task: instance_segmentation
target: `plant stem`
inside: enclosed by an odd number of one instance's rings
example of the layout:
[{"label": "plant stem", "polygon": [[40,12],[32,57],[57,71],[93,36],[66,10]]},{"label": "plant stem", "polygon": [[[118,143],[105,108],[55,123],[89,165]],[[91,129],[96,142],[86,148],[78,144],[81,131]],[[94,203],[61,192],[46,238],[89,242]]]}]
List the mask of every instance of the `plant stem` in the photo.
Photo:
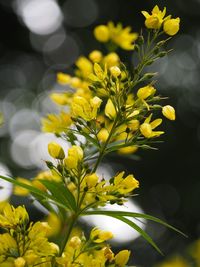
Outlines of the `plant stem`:
[{"label": "plant stem", "polygon": [[74,214],[69,217],[68,226],[67,230],[64,237],[63,236],[63,241],[60,248],[60,252],[59,255],[61,256],[65,248],[67,243],[72,230],[74,225],[75,224],[77,219],[77,215],[75,214]]}]

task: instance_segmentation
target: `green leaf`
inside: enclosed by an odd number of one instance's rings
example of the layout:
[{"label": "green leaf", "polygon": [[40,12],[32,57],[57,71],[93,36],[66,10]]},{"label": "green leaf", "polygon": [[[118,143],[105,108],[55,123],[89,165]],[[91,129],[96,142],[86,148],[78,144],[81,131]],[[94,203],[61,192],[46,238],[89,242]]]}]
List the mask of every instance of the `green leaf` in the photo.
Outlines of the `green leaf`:
[{"label": "green leaf", "polygon": [[68,208],[75,211],[77,210],[77,207],[75,199],[73,195],[66,186],[62,183],[60,183],[52,181],[44,180],[39,181],[49,190],[56,200],[64,205]]},{"label": "green leaf", "polygon": [[[3,176],[0,175],[0,178],[18,186],[20,186],[28,190],[37,198],[39,195],[39,200],[40,202],[42,197],[45,200],[51,200],[51,202],[65,209],[65,210],[69,210],[66,206],[59,202],[51,195],[38,189],[37,188],[18,181],[12,178]],[[45,208],[48,206],[44,205]]]},{"label": "green leaf", "polygon": [[91,212],[86,212],[81,215],[103,215],[112,217],[121,221],[127,224],[133,228],[135,230],[141,234],[141,236],[161,254],[163,255],[162,251],[159,248],[148,234],[141,228],[135,223],[132,221],[118,214],[117,215],[118,211],[109,213],[107,211],[103,213],[98,213],[98,211],[95,211],[95,213]]},{"label": "green leaf", "polygon": [[92,210],[94,211],[90,211],[84,212],[84,215],[105,215],[112,216],[112,215],[116,216],[116,215],[129,217],[136,218],[142,218],[144,219],[153,221],[173,230],[178,233],[186,237],[188,236],[181,231],[169,224],[160,219],[150,215],[146,214],[137,213],[133,212],[118,211],[100,210]]}]

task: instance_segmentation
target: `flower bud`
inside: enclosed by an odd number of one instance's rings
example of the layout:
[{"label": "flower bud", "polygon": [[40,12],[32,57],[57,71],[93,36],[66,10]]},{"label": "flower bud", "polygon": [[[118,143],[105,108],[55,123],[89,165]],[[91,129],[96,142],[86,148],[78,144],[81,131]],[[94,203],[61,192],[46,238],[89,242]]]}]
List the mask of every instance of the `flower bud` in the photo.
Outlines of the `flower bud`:
[{"label": "flower bud", "polygon": [[138,98],[143,99],[145,99],[152,95],[156,92],[156,89],[151,85],[147,85],[147,86],[140,88],[137,93]]},{"label": "flower bud", "polygon": [[121,72],[120,68],[116,66],[112,66],[110,69],[111,74],[115,77],[118,77],[121,73]]},{"label": "flower bud", "polygon": [[86,183],[89,189],[90,188],[96,186],[97,183],[99,178],[98,177],[95,173],[92,174],[85,177]]},{"label": "flower bud", "polygon": [[61,160],[65,158],[65,154],[64,151],[60,145],[55,142],[52,142],[48,144],[48,151],[51,157],[55,158],[56,159],[61,159]]},{"label": "flower bud", "polygon": [[140,131],[144,137],[149,138],[151,137],[152,133],[152,129],[150,124],[148,123],[143,123],[140,127]]},{"label": "flower bud", "polygon": [[92,62],[97,63],[99,63],[102,59],[102,55],[101,51],[95,50],[93,51],[89,54],[89,58]]},{"label": "flower bud", "polygon": [[26,263],[27,262],[23,259],[25,258],[19,257],[18,258],[14,260],[14,266],[17,267],[24,267]]},{"label": "flower bud", "polygon": [[96,39],[100,42],[107,42],[109,40],[110,36],[108,27],[104,25],[101,25],[97,26],[94,30],[94,35]]},{"label": "flower bud", "polygon": [[115,257],[115,261],[116,265],[120,267],[124,267],[128,261],[130,256],[130,251],[126,250],[123,250],[119,252]]},{"label": "flower bud", "polygon": [[171,120],[175,120],[175,110],[172,106],[168,105],[164,106],[162,109],[162,113],[167,119]]},{"label": "flower bud", "polygon": [[180,26],[180,19],[179,17],[175,19],[169,19],[164,22],[163,28],[165,33],[171,36],[175,35],[179,30]]},{"label": "flower bud", "polygon": [[74,236],[70,239],[69,244],[69,246],[75,249],[77,249],[81,244],[81,240],[78,236]]}]

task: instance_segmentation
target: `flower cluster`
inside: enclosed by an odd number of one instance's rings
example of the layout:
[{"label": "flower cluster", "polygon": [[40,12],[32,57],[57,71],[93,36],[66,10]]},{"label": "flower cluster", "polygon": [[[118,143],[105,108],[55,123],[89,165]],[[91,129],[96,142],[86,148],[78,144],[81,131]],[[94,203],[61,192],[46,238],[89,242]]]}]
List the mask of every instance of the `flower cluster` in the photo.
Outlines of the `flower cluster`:
[{"label": "flower cluster", "polygon": [[[51,93],[50,97],[60,108],[60,114],[48,114],[42,121],[43,131],[54,133],[58,138],[62,138],[71,144],[66,155],[63,147],[56,142],[48,143],[48,151],[53,160],[45,162],[49,170],[41,172],[31,180],[20,177],[15,180],[8,178],[3,178],[15,184],[14,194],[25,196],[31,194],[50,212],[47,220],[50,225],[57,225],[57,229],[53,232],[46,222],[29,223],[29,217],[24,207],[15,208],[7,204],[4,210],[0,215],[0,226],[7,231],[1,235],[0,244],[0,260],[1,266],[26,267],[32,266],[57,267],[95,266],[104,267],[123,267],[127,264],[131,251],[123,250],[115,255],[107,243],[113,233],[94,228],[87,239],[84,233],[72,234],[74,228],[80,216],[96,214],[106,215],[122,221],[141,233],[144,238],[156,249],[161,252],[153,241],[139,226],[129,219],[129,217],[145,218],[158,222],[178,231],[173,227],[152,216],[136,213],[116,211],[107,211],[101,208],[108,204],[114,204],[123,205],[127,198],[135,195],[135,191],[139,186],[139,182],[133,175],[120,171],[107,180],[97,173],[99,165],[104,157],[109,153],[131,154],[142,148],[151,148],[156,139],[165,132],[160,128],[163,116],[173,121],[176,117],[174,108],[168,104],[163,106],[161,102],[162,98],[157,92],[157,87],[154,79],[155,73],[145,73],[145,67],[152,64],[169,52],[164,48],[168,39],[161,39],[162,34],[175,35],[179,29],[179,18],[173,19],[169,16],[165,17],[166,9],[162,11],[156,5],[150,14],[145,11],[141,12],[146,17],[147,36],[132,32],[131,28],[110,22],[106,25],[99,25],[94,30],[94,36],[99,42],[104,43],[108,51],[104,54],[98,50],[94,50],[87,56],[80,56],[75,63],[74,76],[60,72],[56,75],[58,83],[63,86],[63,91]],[[116,51],[117,49],[134,50],[139,60],[137,65],[131,70],[122,62]],[[61,240],[59,247],[55,244],[48,241],[47,236],[56,234],[60,237],[57,240]]]},{"label": "flower cluster", "polygon": [[7,203],[4,207],[0,214],[0,226],[5,232],[0,235],[0,266],[18,267],[33,266],[48,262],[51,262],[53,257],[57,255],[59,251],[59,247],[54,243],[50,243],[46,237],[49,230],[48,224],[43,222],[39,222],[39,221],[35,223],[29,222],[29,217],[27,212],[25,208],[21,206],[15,208]]}]

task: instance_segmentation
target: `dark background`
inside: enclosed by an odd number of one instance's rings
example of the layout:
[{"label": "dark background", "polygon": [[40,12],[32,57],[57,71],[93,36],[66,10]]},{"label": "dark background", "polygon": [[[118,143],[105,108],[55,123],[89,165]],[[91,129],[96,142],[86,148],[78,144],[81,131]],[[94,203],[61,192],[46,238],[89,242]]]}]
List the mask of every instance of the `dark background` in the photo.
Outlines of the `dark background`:
[{"label": "dark background", "polygon": [[[150,68],[151,71],[159,71],[160,75],[156,86],[159,93],[165,96],[170,96],[167,102],[176,108],[177,118],[175,122],[165,121],[163,127],[167,133],[161,138],[164,142],[158,145],[158,150],[139,151],[134,159],[129,159],[125,157],[112,157],[108,160],[115,171],[124,168],[134,173],[140,183],[139,196],[134,199],[145,212],[162,218],[187,234],[188,238],[183,237],[158,225],[148,224],[147,229],[167,257],[177,252],[182,253],[188,246],[192,242],[200,236],[200,203],[199,199],[200,189],[200,90],[199,60],[200,54],[200,0],[149,1],[119,0],[73,0],[59,1],[59,5],[63,15],[62,25],[52,32],[43,34],[32,31],[23,21],[19,6],[28,1],[23,1],[0,0],[0,110],[4,113],[5,121],[4,125],[0,132],[0,162],[15,176],[33,177],[39,169],[41,156],[36,153],[34,157],[29,160],[27,153],[32,153],[28,146],[31,142],[40,132],[40,117],[56,109],[47,99],[48,92],[57,88],[55,84],[56,72],[72,68],[74,62],[79,55],[86,55],[93,49],[102,47],[93,39],[92,30],[96,25],[106,23],[110,20],[132,26],[133,30],[138,31],[143,27],[144,19],[139,11],[144,10],[150,11],[156,3],[162,8],[166,5],[168,14],[181,17],[181,28],[179,34],[170,41],[170,46],[175,49],[168,57],[163,59]],[[139,266],[149,267],[164,259],[140,238],[128,245],[133,252],[133,263]],[[134,60],[131,53],[121,51],[121,55],[131,62]],[[45,2],[40,0],[41,5]]]}]

